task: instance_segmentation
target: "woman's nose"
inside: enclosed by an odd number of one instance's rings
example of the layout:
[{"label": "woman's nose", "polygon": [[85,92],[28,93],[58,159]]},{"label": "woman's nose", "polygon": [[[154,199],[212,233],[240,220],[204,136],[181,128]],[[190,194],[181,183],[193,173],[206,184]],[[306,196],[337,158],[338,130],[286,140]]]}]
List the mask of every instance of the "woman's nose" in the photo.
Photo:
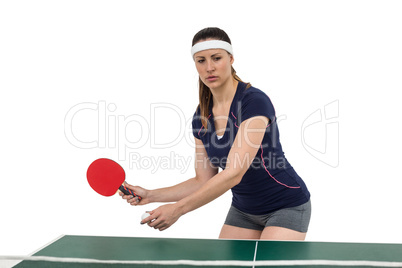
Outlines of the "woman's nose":
[{"label": "woman's nose", "polygon": [[214,70],[215,69],[214,65],[212,61],[207,61],[207,71],[210,72]]}]

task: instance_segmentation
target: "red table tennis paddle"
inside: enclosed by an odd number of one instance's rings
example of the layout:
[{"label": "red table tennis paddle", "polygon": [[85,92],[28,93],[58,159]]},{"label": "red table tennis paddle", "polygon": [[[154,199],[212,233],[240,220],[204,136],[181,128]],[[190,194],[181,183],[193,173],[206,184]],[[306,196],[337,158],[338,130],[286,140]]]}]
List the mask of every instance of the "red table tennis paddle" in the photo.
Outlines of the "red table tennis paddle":
[{"label": "red table tennis paddle", "polygon": [[90,186],[99,194],[105,196],[112,196],[119,190],[126,195],[132,195],[133,197],[137,197],[140,201],[142,198],[126,187],[123,184],[125,180],[125,172],[123,168],[116,162],[112,160],[104,158],[100,158],[92,162],[88,168],[87,173],[87,179]]}]

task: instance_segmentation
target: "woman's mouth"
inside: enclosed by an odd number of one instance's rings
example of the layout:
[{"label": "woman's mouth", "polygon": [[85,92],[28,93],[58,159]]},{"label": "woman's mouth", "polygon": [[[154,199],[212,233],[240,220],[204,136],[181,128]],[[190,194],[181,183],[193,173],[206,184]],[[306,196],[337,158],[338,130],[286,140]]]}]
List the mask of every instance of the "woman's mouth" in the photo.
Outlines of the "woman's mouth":
[{"label": "woman's mouth", "polygon": [[218,79],[217,78],[216,76],[208,76],[207,79],[209,82],[212,82]]}]

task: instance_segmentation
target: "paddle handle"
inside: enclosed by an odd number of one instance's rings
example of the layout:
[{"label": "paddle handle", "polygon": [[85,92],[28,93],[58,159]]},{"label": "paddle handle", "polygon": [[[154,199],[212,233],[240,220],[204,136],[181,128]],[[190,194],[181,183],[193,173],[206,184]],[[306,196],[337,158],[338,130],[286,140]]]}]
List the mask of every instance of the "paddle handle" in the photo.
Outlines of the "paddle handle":
[{"label": "paddle handle", "polygon": [[125,194],[126,195],[132,195],[134,197],[138,197],[139,200],[143,199],[142,198],[136,194],[134,192],[123,185],[122,184],[119,188],[119,190]]}]

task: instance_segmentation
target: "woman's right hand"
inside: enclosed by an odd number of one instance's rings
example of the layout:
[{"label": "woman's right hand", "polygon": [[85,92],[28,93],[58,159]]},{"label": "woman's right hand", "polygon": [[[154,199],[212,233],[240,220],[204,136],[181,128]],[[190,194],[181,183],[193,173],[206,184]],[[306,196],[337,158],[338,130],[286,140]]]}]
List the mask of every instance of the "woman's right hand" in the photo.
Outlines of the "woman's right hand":
[{"label": "woman's right hand", "polygon": [[149,190],[143,188],[139,186],[134,186],[124,182],[124,185],[131,190],[136,194],[141,197],[141,200],[140,201],[138,197],[134,197],[130,195],[125,195],[121,192],[119,192],[119,195],[128,202],[131,206],[144,205],[150,203],[152,203],[151,202],[148,197]]}]

